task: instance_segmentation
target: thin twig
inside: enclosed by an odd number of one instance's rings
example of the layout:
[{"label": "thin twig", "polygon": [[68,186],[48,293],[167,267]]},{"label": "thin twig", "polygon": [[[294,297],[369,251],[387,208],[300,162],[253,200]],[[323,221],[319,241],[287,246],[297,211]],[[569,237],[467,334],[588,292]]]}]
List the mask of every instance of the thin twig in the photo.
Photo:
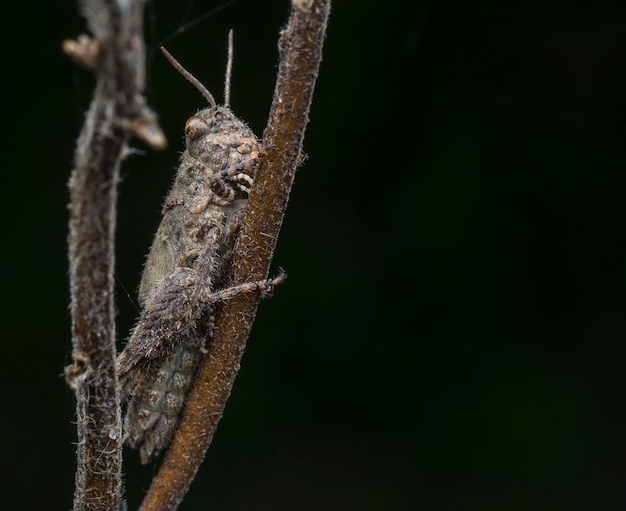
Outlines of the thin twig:
[{"label": "thin twig", "polygon": [[83,0],[81,6],[93,38],[85,35],[63,44],[64,51],[80,64],[96,73],[97,87],[76,146],[74,168],[69,182],[70,194],[69,257],[73,348],[72,356],[74,363],[66,369],[66,379],[76,394],[78,441],[74,511],[119,510],[122,502],[121,455],[122,427],[115,363],[114,284],[114,233],[116,222],[116,203],[120,164],[127,149],[127,142],[132,133],[154,147],[163,148],[166,140],[141,95],[144,84],[144,61],[141,1]]},{"label": "thin twig", "polygon": [[[250,197],[246,222],[235,249],[232,285],[267,278],[272,257],[282,222],[300,154],[314,87],[320,64],[328,14],[330,9],[330,0],[293,0],[288,27],[282,32],[279,44],[280,54],[279,70],[272,107],[263,140],[267,153],[261,161]],[[176,509],[187,491],[210,444],[230,393],[256,312],[259,300],[258,293],[239,296],[225,303],[218,314],[215,337],[202,363],[176,436],[142,504],[140,511],[171,511]]]}]

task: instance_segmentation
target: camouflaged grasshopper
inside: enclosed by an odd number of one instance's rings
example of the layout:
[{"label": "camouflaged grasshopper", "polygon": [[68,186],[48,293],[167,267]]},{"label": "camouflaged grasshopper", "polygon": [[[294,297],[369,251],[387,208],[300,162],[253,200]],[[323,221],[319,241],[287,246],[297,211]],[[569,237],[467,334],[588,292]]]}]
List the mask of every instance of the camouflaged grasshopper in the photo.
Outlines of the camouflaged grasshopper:
[{"label": "camouflaged grasshopper", "polygon": [[129,400],[124,424],[126,444],[139,450],[142,463],[148,463],[168,446],[178,426],[178,422],[205,346],[212,336],[216,303],[231,298],[239,293],[259,290],[265,294],[284,279],[284,273],[273,279],[224,288],[231,264],[233,247],[246,212],[248,194],[253,183],[257,164],[262,148],[256,136],[229,108],[229,86],[232,63],[232,32],[229,37],[229,47],[224,106],[218,106],[211,94],[166,51],[161,49],[172,65],[202,93],[210,105],[188,119],[185,126],[186,144],[172,188],[166,198],[162,213],[163,217],[149,252],[139,288],[139,300],[142,312],[126,346],[118,358],[117,367],[122,397]]}]

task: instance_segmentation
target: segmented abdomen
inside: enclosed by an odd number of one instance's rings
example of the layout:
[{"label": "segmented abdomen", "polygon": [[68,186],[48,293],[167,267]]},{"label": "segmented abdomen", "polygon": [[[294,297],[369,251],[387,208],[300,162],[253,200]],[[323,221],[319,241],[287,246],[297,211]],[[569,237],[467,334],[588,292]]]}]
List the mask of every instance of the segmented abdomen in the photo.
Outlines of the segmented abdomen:
[{"label": "segmented abdomen", "polygon": [[197,331],[193,331],[172,350],[166,358],[150,367],[149,371],[137,386],[129,403],[124,425],[129,445],[140,450],[141,463],[146,464],[169,444],[177,428],[179,418],[201,357],[200,349],[202,342],[201,336]]}]

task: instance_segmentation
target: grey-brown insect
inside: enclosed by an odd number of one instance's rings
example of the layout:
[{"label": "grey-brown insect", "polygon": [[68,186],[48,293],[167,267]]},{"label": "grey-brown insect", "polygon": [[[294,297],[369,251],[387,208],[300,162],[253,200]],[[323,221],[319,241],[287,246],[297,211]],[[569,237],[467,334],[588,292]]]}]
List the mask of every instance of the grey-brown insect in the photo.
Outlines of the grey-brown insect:
[{"label": "grey-brown insect", "polygon": [[229,299],[238,293],[256,290],[267,292],[282,279],[282,275],[275,279],[223,289],[231,262],[233,246],[243,220],[261,146],[252,131],[232,113],[229,107],[229,84],[233,42],[230,42],[224,106],[218,106],[209,92],[164,50],[166,57],[208,100],[210,107],[200,111],[187,120],[185,127],[186,144],[173,185],[165,201],[162,220],[151,246],[139,288],[139,297],[142,313],[125,348],[118,358],[118,372],[122,397],[129,400],[124,424],[126,441],[131,447],[139,449],[142,463],[147,463],[168,446],[174,434],[206,342],[211,339],[216,301]]}]

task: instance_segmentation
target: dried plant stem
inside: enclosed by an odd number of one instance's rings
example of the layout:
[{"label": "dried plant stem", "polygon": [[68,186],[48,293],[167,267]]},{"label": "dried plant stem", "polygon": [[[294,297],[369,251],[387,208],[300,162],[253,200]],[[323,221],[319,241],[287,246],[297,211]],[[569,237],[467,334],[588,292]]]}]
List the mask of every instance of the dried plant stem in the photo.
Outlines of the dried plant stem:
[{"label": "dried plant stem", "polygon": [[[263,141],[268,153],[262,158],[249,201],[249,208],[244,227],[235,249],[233,276],[231,280],[232,285],[266,279],[284,215],[301,150],[315,83],[318,73],[330,4],[330,0],[293,0],[290,18],[286,29],[282,32],[279,44],[280,54],[279,72],[270,116]],[[256,312],[259,299],[259,294],[241,294],[225,303],[218,314],[216,335],[202,363],[176,436],[141,506],[141,511],[170,511],[177,508],[188,489],[210,444],[230,393]]]},{"label": "dried plant stem", "polygon": [[119,170],[130,134],[138,135],[155,148],[165,147],[165,139],[142,98],[144,60],[142,26],[142,1],[119,2],[108,0],[83,0],[80,5],[93,37],[82,36],[76,41],[66,41],[62,48],[79,64],[96,72],[97,87],[76,146],[74,168],[69,182],[70,194],[69,257],[73,348],[74,364],[66,369],[66,379],[76,394],[78,438],[76,484],[74,499],[74,511],[101,510],[119,510],[122,502],[121,455],[122,427],[115,363],[114,284],[114,237]]}]

